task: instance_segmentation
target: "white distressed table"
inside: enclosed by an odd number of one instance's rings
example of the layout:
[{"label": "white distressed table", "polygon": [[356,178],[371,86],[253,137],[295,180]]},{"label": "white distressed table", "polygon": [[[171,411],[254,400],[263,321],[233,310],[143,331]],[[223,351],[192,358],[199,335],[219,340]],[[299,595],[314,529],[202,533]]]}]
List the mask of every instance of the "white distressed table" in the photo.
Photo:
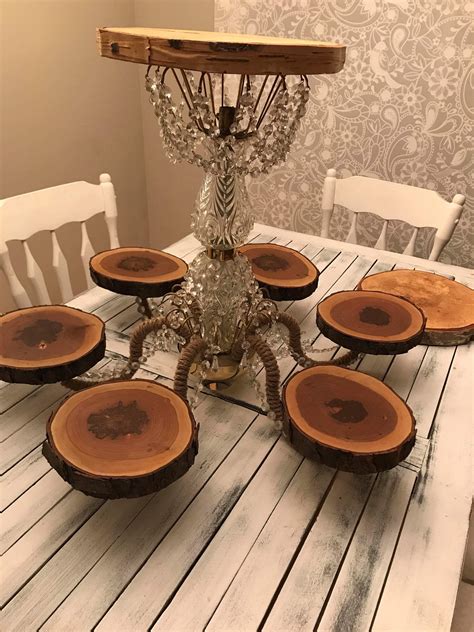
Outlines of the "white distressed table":
[{"label": "white distressed table", "polygon": [[[40,455],[46,420],[68,391],[62,386],[0,385],[2,490],[1,591],[4,630],[100,631],[145,630],[319,630],[345,632],[372,630],[449,631],[463,559],[471,501],[472,356],[468,346],[439,348],[420,346],[401,356],[364,356],[358,368],[382,379],[407,400],[417,419],[418,441],[408,460],[394,469],[379,475],[359,476],[335,471],[303,459],[276,433],[244,379],[225,390],[205,394],[195,413],[200,425],[200,452],[193,468],[181,479],[156,495],[138,499],[103,502],[70,489]],[[330,345],[315,326],[315,304],[328,293],[354,287],[362,276],[395,267],[421,267],[452,276],[470,285],[474,282],[473,271],[258,225],[250,236],[258,241],[274,241],[300,250],[315,262],[322,273],[317,291],[309,299],[281,306],[300,321],[303,330],[320,350]],[[71,301],[73,305],[100,315],[108,325],[108,363],[127,354],[128,336],[139,316],[131,299],[96,288]],[[176,359],[172,354],[156,354],[139,374],[170,383]],[[193,237],[187,237],[167,250],[191,261],[199,246]],[[283,381],[296,368],[290,359],[280,361]]]}]

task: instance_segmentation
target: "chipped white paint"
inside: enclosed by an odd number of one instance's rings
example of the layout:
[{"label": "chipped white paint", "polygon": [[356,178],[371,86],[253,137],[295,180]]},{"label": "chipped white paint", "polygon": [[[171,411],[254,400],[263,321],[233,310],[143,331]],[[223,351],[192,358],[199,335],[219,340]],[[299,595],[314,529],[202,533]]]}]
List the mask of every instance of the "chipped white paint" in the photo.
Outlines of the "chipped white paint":
[{"label": "chipped white paint", "polygon": [[262,630],[269,631],[312,631],[338,570],[349,542],[373,485],[374,475],[360,476],[339,472],[327,497],[280,592]]},{"label": "chipped white paint", "polygon": [[472,500],[472,427],[473,411],[472,344],[457,349],[433,427],[429,449],[408,510],[394,558],[373,626],[375,632],[393,632],[404,629],[416,632],[449,630],[458,589],[467,534]]},{"label": "chipped white paint", "polygon": [[263,527],[271,515],[301,463],[303,458],[284,440],[280,439],[228,517],[190,573],[174,598],[152,630],[166,632],[173,630],[199,631],[204,628]]},{"label": "chipped white paint", "polygon": [[[207,632],[252,630],[256,630],[263,618],[301,540],[308,525],[316,514],[320,503],[335,474],[333,470],[307,460],[304,460],[252,547],[233,580],[206,628]],[[244,609],[241,604],[247,604]]]}]

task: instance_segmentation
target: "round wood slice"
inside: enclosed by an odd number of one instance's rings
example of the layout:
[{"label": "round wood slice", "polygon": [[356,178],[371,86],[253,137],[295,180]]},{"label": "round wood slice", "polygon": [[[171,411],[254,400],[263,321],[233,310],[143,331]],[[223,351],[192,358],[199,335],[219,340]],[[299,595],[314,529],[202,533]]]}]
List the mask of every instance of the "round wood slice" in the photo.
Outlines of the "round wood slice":
[{"label": "round wood slice", "polygon": [[307,74],[336,73],[342,69],[345,59],[345,46],[341,44],[300,39],[272,37],[249,34],[235,34],[200,31],[134,27],[109,27],[96,29],[100,55],[115,59],[145,64],[209,72],[256,75],[269,74]]},{"label": "round wood slice", "polygon": [[395,354],[404,353],[421,342],[424,330],[425,320],[423,313],[408,300],[381,292],[365,291],[343,291],[332,294],[317,305],[317,324],[321,332],[329,339],[346,348],[363,353],[376,354]]},{"label": "round wood slice", "polygon": [[97,285],[117,293],[145,298],[158,297],[162,296],[168,292],[177,284],[181,283],[188,269],[187,264],[181,259],[165,252],[149,248],[133,247],[124,247],[101,252],[92,257],[89,264],[91,277]]},{"label": "round wood slice", "polygon": [[285,421],[289,441],[301,454],[338,469],[363,474],[390,469],[406,458],[414,445],[416,432],[413,415],[403,400],[387,386],[372,376],[341,367],[328,365],[309,368],[296,373],[287,383],[283,392],[283,401],[287,417]]},{"label": "round wood slice", "polygon": [[270,298],[276,301],[304,299],[312,294],[317,287],[319,272],[312,262],[296,250],[275,244],[250,243],[240,247],[239,252],[245,255],[251,263],[254,275],[260,286],[266,289]]},{"label": "round wood slice", "polygon": [[406,298],[419,307],[423,312],[426,318],[426,324],[422,342],[424,344],[447,346],[467,343],[474,338],[474,290],[454,281],[433,273],[415,270],[393,270],[366,277],[359,283],[359,288],[365,290],[375,290]]},{"label": "round wood slice", "polygon": [[105,327],[103,322],[95,315],[62,305],[51,305],[26,308],[10,312],[0,317],[0,379],[10,382],[33,384],[43,384],[68,380],[85,372],[103,358],[105,351]]},{"label": "round wood slice", "polygon": [[198,450],[197,436],[198,430],[190,409],[185,400],[172,390],[153,381],[137,379],[109,382],[80,391],[68,397],[51,417],[47,426],[47,436],[43,446],[43,454],[55,470],[73,487],[89,495],[102,498],[138,497],[160,490],[182,476],[192,465]]}]

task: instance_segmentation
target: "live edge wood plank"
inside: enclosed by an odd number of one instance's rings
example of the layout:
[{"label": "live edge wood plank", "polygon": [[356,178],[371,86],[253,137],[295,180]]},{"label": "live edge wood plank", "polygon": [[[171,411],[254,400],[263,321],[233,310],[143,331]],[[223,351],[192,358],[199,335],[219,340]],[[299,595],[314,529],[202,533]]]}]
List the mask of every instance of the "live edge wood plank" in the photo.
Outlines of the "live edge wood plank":
[{"label": "live edge wood plank", "polygon": [[449,630],[459,583],[471,508],[472,422],[472,343],[468,346],[458,347],[432,430],[430,447],[413,495],[373,626],[375,632],[393,632],[405,629],[415,632]]},{"label": "live edge wood plank", "polygon": [[306,74],[335,73],[342,69],[345,58],[345,45],[324,42],[260,36],[199,31],[186,31],[152,28],[112,28],[97,28],[97,39],[99,51],[102,56],[125,61],[209,72],[237,74]]}]

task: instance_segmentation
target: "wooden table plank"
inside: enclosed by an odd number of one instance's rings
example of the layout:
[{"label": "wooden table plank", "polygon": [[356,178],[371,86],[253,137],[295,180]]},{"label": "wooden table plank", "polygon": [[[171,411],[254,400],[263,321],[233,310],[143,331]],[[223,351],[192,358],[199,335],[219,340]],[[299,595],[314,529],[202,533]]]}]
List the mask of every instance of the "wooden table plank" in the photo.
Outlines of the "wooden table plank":
[{"label": "wooden table plank", "polygon": [[105,501],[86,496],[78,491],[73,491],[68,494],[28,531],[5,554],[2,559],[2,581],[0,585],[0,604],[4,609],[4,624],[7,629],[14,629],[11,625],[19,625],[23,615],[27,614],[27,607],[16,607],[17,600],[13,599],[8,606],[4,606],[51,556],[74,534],[101,505]]},{"label": "wooden table plank", "polygon": [[356,530],[323,614],[317,625],[318,629],[339,631],[350,630],[369,630],[403,521],[417,475],[406,468],[398,467],[390,471],[379,474],[360,522]]},{"label": "wooden table plank", "polygon": [[41,412],[64,397],[70,390],[60,384],[52,384],[44,388],[36,389],[9,410],[2,414],[0,425],[0,439],[2,443],[16,432],[22,428]]},{"label": "wooden table plank", "polygon": [[0,510],[3,511],[12,503],[25,492],[50,469],[49,463],[43,457],[41,451],[41,445],[31,452],[16,465],[4,474],[1,478]]},{"label": "wooden table plank", "polygon": [[58,502],[71,491],[71,487],[52,470],[50,470],[21,496],[3,513],[1,521],[2,527],[0,542],[0,554],[2,554],[19,539]]},{"label": "wooden table plank", "polygon": [[363,510],[375,480],[375,475],[363,476],[339,472],[318,516],[307,537],[274,604],[264,625],[263,630],[276,630],[296,632],[302,630],[312,630],[325,601]]},{"label": "wooden table plank", "polygon": [[0,393],[0,414],[5,413],[10,408],[19,402],[24,398],[40,387],[33,385],[4,383],[4,384]]},{"label": "wooden table plank", "polygon": [[472,343],[457,348],[452,366],[432,431],[430,448],[415,489],[373,626],[374,631],[384,632],[405,629],[416,632],[449,630],[459,582],[465,546],[472,499],[472,360]]},{"label": "wooden table plank", "polygon": [[445,384],[456,349],[456,347],[440,347],[430,346],[425,354],[409,396],[407,402],[413,412],[417,422],[417,432],[424,437],[428,437],[443,388]]},{"label": "wooden table plank", "polygon": [[[302,457],[284,440],[280,439],[241,497],[221,528],[201,556],[169,605],[152,628],[155,631],[185,630],[189,632],[203,630],[223,595],[268,519],[274,510],[302,462]],[[161,591],[159,591],[158,598],[154,597],[154,603],[158,608],[166,603],[160,600]],[[326,480],[326,487],[330,480],[329,476]]]},{"label": "wooden table plank", "polygon": [[[207,632],[253,630],[257,629],[270,605],[282,579],[306,533],[308,526],[314,522],[325,494],[336,474],[334,470],[305,459],[293,478],[233,579],[228,590],[219,604],[206,628]],[[217,571],[221,583],[220,572]],[[214,585],[215,577],[210,585]]]}]

